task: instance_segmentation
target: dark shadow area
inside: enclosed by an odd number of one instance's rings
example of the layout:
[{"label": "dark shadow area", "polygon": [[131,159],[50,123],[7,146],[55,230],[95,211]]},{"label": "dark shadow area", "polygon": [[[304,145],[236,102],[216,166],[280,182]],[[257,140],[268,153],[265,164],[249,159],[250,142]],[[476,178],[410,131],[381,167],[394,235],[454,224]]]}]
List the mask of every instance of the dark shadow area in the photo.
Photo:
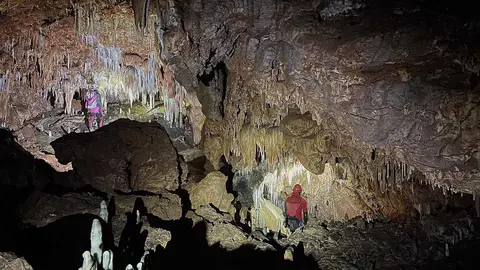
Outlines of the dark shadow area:
[{"label": "dark shadow area", "polygon": [[185,217],[186,213],[190,210],[191,210],[191,202],[190,200],[188,191],[184,189],[178,188],[174,193],[179,196],[181,200],[182,210],[182,217]]},{"label": "dark shadow area", "polygon": [[33,188],[27,187],[21,188],[5,185],[0,185],[0,212],[2,216],[0,220],[0,252],[17,250],[20,245],[16,240],[20,231],[21,221],[17,215],[17,210],[19,206],[25,202],[33,190]]},{"label": "dark shadow area", "polygon": [[16,240],[21,226],[21,222],[17,214],[18,207],[25,202],[31,193],[36,189],[43,187],[49,180],[53,178],[54,171],[45,161],[36,159],[20,145],[16,142],[14,137],[10,130],[4,129],[0,129],[0,212],[2,216],[0,223],[0,251],[16,250],[20,244]]},{"label": "dark shadow area", "polygon": [[15,138],[11,131],[4,129],[0,129],[0,184],[4,184],[19,187],[30,186],[38,183],[43,185],[53,177],[54,170],[45,161],[36,159],[20,145],[15,140]]},{"label": "dark shadow area", "polygon": [[197,183],[199,182],[205,177],[208,172],[206,170],[206,166],[208,161],[206,157],[205,156],[201,156],[201,157],[196,158],[189,162],[186,162],[188,167],[188,178],[187,176],[188,181],[193,181],[191,182]]},{"label": "dark shadow area", "polygon": [[428,261],[424,266],[418,269],[431,269],[442,270],[465,269],[478,269],[478,263],[476,263],[476,259],[478,256],[478,252],[480,249],[480,239],[474,240],[464,240],[459,242],[454,245],[450,245],[449,251],[449,255],[447,258],[440,260],[432,260]]},{"label": "dark shadow area", "polygon": [[124,269],[129,264],[136,265],[140,260],[143,255],[144,251],[144,246],[148,235],[148,231],[142,229],[143,225],[143,221],[137,222],[137,211],[139,211],[140,217],[146,215],[147,210],[142,199],[137,198],[134,204],[132,212],[127,213],[127,221],[123,230],[121,234],[119,242],[117,251],[114,255],[114,259],[115,269]]},{"label": "dark shadow area", "polygon": [[233,167],[227,161],[224,155],[222,155],[221,158],[220,162],[221,166],[219,170],[222,173],[226,176],[227,176],[226,188],[227,192],[234,195],[235,198],[237,195],[236,191],[234,191],[233,186],[233,182],[234,172],[232,171]]},{"label": "dark shadow area", "polygon": [[213,119],[222,119],[224,116],[224,111],[223,102],[225,98],[226,94],[228,71],[227,67],[224,62],[220,62],[208,72],[210,73],[203,72],[203,74],[198,74],[197,77],[200,86],[197,90],[197,95],[199,100],[202,105],[202,110],[205,115]]},{"label": "dark shadow area", "polygon": [[206,238],[207,228],[207,223],[203,221],[196,224],[192,228],[192,221],[188,219],[184,219],[176,221],[165,221],[149,214],[148,219],[151,226],[165,229],[171,231],[172,238],[165,249],[158,245],[156,252],[149,257],[149,264],[146,268],[153,269],[158,269],[168,267],[174,267],[178,269],[198,268],[219,269],[264,269],[268,268],[275,269],[318,269],[316,262],[310,257],[299,254],[299,251],[294,251],[296,255],[303,264],[284,260],[284,249],[280,249],[276,251],[266,251],[256,250],[255,246],[251,245],[246,245],[232,251],[227,251],[218,244],[209,246]]}]

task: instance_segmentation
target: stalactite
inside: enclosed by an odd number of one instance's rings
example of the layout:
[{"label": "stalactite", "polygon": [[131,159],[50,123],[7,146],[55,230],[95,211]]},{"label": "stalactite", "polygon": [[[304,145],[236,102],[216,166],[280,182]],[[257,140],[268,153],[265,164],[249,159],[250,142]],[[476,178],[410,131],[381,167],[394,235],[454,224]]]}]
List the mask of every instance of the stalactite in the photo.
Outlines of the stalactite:
[{"label": "stalactite", "polygon": [[143,35],[147,26],[148,19],[149,13],[149,0],[132,0],[132,5],[134,12],[135,23],[137,31],[139,34]]}]

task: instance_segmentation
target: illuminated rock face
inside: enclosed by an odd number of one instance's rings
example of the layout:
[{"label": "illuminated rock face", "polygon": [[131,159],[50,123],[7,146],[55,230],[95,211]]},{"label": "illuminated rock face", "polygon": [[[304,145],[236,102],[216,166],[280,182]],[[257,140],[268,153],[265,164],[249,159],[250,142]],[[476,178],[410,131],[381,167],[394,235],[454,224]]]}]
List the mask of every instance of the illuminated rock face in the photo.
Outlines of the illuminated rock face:
[{"label": "illuminated rock face", "polygon": [[231,204],[234,198],[232,194],[227,193],[226,187],[227,177],[220,172],[211,172],[203,179],[198,183],[194,184],[189,190],[190,199],[192,204],[192,209],[198,209],[202,206],[212,204],[221,211],[228,213],[234,211],[233,207]]}]

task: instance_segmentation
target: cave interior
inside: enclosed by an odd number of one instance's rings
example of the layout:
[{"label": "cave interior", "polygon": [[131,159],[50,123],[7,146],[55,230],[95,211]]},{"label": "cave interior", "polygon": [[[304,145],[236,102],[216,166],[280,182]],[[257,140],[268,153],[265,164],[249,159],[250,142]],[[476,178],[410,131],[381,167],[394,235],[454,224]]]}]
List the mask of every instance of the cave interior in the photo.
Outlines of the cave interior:
[{"label": "cave interior", "polygon": [[[186,268],[245,269],[478,269],[476,262],[480,239],[480,20],[475,3],[469,1],[423,0],[113,0],[0,0],[0,235],[0,269],[74,269],[89,270]],[[306,203],[303,225],[294,230],[288,227],[286,202],[297,184]],[[90,128],[85,99],[94,85],[103,105],[103,126]]]}]

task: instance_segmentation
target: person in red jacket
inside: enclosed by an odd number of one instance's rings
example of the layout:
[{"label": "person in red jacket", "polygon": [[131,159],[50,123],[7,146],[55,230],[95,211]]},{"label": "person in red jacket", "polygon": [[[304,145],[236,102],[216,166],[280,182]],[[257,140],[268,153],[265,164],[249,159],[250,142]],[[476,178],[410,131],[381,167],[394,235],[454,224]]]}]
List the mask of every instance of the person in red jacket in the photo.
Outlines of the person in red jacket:
[{"label": "person in red jacket", "polygon": [[302,226],[307,222],[308,216],[307,205],[307,201],[303,198],[301,196],[302,189],[301,185],[297,184],[293,188],[293,192],[286,200],[285,205],[287,220],[287,225],[289,229],[293,231]]}]

